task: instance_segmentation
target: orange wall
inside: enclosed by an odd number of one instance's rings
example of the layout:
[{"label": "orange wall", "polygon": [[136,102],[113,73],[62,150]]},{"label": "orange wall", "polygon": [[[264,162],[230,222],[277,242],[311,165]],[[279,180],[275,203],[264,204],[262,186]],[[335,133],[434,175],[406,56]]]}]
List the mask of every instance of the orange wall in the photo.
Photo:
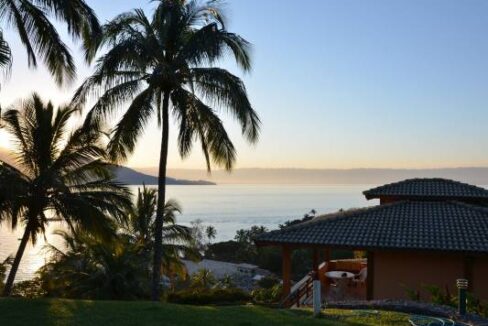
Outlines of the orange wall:
[{"label": "orange wall", "polygon": [[[444,289],[447,285],[452,294],[456,293],[456,279],[463,278],[465,269],[462,255],[450,255],[423,253],[414,252],[408,253],[394,252],[375,252],[374,267],[374,284],[373,297],[376,299],[383,299],[387,298],[396,299],[407,298],[405,287],[411,289],[420,290],[421,298],[426,298],[427,294],[421,290],[423,285],[436,285]],[[482,274],[488,272],[488,264],[486,260],[478,266],[473,263],[473,278],[480,278]],[[484,284],[482,292],[478,291],[477,295],[483,295],[483,298],[488,298],[488,285]],[[474,273],[475,269],[478,274]]]}]

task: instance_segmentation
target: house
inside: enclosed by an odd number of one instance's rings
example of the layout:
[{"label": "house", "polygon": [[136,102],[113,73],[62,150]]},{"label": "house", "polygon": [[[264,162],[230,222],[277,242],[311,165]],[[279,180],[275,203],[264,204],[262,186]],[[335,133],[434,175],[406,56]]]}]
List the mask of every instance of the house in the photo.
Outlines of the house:
[{"label": "house", "polygon": [[[469,282],[469,288],[479,299],[488,300],[488,190],[475,186],[450,180],[437,179],[411,179],[386,185],[365,191],[366,199],[379,199],[379,205],[372,207],[319,216],[308,222],[264,234],[255,240],[258,246],[278,246],[282,248],[283,262],[283,280],[285,296],[291,292],[290,258],[293,250],[299,248],[310,248],[313,256],[313,270],[325,289],[331,284],[324,273],[335,270],[348,271],[356,274],[362,269],[367,268],[364,299],[401,299],[407,297],[407,290],[418,291],[421,296],[428,295],[422,290],[425,285],[435,285],[454,293],[457,278],[466,278]],[[365,250],[367,259],[362,261],[330,261],[330,251],[336,249]]]},{"label": "house", "polygon": [[228,276],[231,277],[236,286],[244,290],[249,291],[255,287],[256,282],[265,277],[271,275],[269,271],[259,268],[255,265],[244,263],[239,263],[239,264],[221,261],[206,259],[196,262],[188,260],[183,260],[183,262],[187,271],[188,275],[192,275],[203,269],[210,271],[214,275],[216,279],[222,279]]}]

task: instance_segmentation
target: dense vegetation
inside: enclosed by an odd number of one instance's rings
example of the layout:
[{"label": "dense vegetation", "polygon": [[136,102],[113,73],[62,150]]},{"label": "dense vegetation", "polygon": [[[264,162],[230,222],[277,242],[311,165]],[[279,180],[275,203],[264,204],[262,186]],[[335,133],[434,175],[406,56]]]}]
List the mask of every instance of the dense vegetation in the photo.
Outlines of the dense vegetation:
[{"label": "dense vegetation", "polygon": [[3,161],[0,165],[0,220],[10,225],[13,230],[21,226],[24,231],[16,254],[12,262],[3,293],[8,296],[11,292],[16,273],[28,241],[35,243],[39,235],[44,235],[46,227],[53,220],[63,221],[70,231],[81,230],[106,241],[113,235],[111,226],[114,221],[121,221],[124,217],[124,212],[131,204],[130,192],[126,187],[115,181],[104,158],[105,151],[102,141],[103,132],[96,124],[87,123],[69,132],[68,126],[78,109],[70,106],[55,108],[50,102],[44,103],[36,93],[30,98],[7,110],[2,116],[3,127],[11,136],[15,145],[13,153],[16,161],[13,166]]},{"label": "dense vegetation", "polygon": [[[91,8],[82,0],[21,0],[17,1],[7,0],[0,0],[0,6],[1,10],[0,21],[17,32],[19,38],[27,53],[28,62],[29,66],[37,67],[39,57],[43,60],[47,68],[58,84],[72,82],[76,75],[76,67],[72,56],[68,48],[61,38],[58,32],[49,18],[53,17],[60,21],[66,23],[69,34],[75,39],[82,38],[85,50],[89,48],[92,41],[98,39],[101,29],[97,17]],[[3,31],[0,29],[0,67],[9,69],[13,60],[10,47],[4,36]]]},{"label": "dense vegetation", "polygon": [[199,141],[209,170],[212,163],[230,170],[236,161],[235,149],[218,114],[223,108],[231,114],[240,125],[247,140],[253,144],[258,139],[260,122],[248,99],[246,89],[240,78],[217,66],[227,55],[235,58],[237,66],[248,72],[251,67],[248,42],[238,35],[227,31],[224,14],[218,1],[155,0],[156,7],[149,18],[141,8],[121,14],[103,26],[101,37],[91,44],[90,55],[93,60],[98,51],[108,49],[97,61],[94,74],[85,81],[73,97],[73,105],[84,105],[92,93],[97,95],[96,101],[87,118],[91,122],[103,121],[112,113],[127,104],[122,117],[113,130],[108,147],[109,156],[114,160],[123,160],[134,151],[137,140],[152,117],[156,117],[162,131],[159,167],[158,200],[156,213],[152,289],[152,300],[159,300],[161,272],[159,268],[163,253],[162,242],[163,214],[166,197],[165,184],[167,164],[170,117],[173,116],[178,127],[178,148],[182,158],[190,155],[194,142]]}]

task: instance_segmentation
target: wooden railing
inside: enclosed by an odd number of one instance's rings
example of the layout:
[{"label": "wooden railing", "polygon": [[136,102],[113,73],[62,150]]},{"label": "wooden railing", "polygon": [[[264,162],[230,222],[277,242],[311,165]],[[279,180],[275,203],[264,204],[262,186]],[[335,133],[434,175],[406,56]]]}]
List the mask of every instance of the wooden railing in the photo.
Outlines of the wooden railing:
[{"label": "wooden railing", "polygon": [[[313,276],[312,272],[310,272],[292,287],[289,295],[284,298],[281,302],[281,306],[285,308],[296,307],[306,304],[309,299],[313,296]],[[330,285],[330,280],[326,279],[325,273],[330,270],[336,270],[347,271],[355,273],[359,272],[360,269],[367,266],[367,262],[365,260],[352,259],[348,260],[336,260],[323,263],[319,265],[318,272],[318,276],[325,293]]]},{"label": "wooden railing", "polygon": [[295,307],[299,307],[310,298],[313,294],[313,281],[312,272],[310,272],[301,280],[293,287],[289,295],[282,300],[281,306],[285,308]]}]

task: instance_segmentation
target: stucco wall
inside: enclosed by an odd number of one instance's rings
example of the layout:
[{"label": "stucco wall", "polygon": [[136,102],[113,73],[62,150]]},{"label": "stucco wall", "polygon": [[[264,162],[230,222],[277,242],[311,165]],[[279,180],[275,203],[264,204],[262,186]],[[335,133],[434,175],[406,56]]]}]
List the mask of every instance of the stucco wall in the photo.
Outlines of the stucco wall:
[{"label": "stucco wall", "polygon": [[488,258],[482,258],[478,257],[474,259],[473,266],[473,271],[472,273],[473,277],[472,290],[477,298],[481,298],[488,301]]},{"label": "stucco wall", "polygon": [[[456,292],[456,279],[464,277],[464,261],[462,256],[458,255],[447,255],[422,253],[382,252],[375,252],[374,265],[374,285],[373,296],[375,299],[396,298],[407,298],[406,292],[406,288],[420,291],[421,298],[425,298],[428,294],[421,289],[423,284],[440,286],[443,290],[447,285],[452,294]],[[488,271],[488,264],[484,264],[478,268],[481,272],[481,267],[486,268]],[[488,298],[488,291],[484,293],[486,298]]]}]

